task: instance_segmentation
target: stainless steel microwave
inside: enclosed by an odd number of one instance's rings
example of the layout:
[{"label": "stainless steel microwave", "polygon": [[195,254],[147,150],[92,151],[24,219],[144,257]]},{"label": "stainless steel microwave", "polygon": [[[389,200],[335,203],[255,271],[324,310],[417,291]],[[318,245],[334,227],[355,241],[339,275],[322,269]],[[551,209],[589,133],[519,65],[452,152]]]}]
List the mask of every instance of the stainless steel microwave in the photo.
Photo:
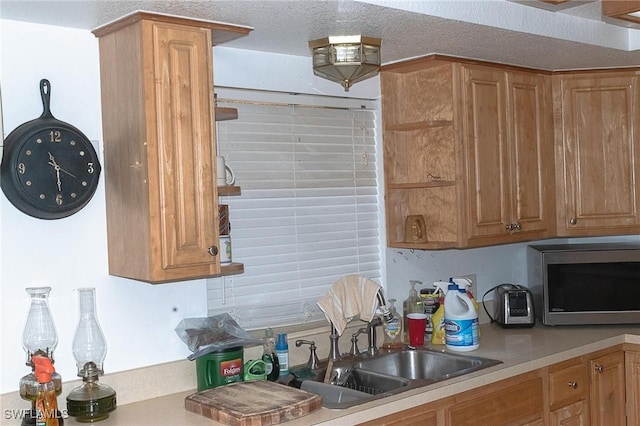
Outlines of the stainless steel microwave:
[{"label": "stainless steel microwave", "polygon": [[527,249],[527,263],[528,286],[534,297],[534,304],[537,315],[543,324],[550,325],[634,324],[640,324],[640,245],[629,243],[600,243],[594,244],[541,245],[530,245]]}]

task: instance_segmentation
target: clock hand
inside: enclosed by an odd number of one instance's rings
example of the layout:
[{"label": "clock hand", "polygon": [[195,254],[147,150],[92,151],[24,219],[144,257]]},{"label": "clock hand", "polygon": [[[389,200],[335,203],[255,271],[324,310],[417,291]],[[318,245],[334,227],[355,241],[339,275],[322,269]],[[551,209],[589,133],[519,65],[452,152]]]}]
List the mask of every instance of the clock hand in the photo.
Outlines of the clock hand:
[{"label": "clock hand", "polygon": [[74,178],[76,178],[76,176],[62,168],[58,166],[59,170],[65,173]]},{"label": "clock hand", "polygon": [[61,186],[60,173],[59,169],[61,168],[57,167],[55,168],[56,172],[57,181],[58,191],[61,192]]},{"label": "clock hand", "polygon": [[49,164],[55,167],[59,167],[58,166],[53,155],[49,152],[48,151],[50,161]]},{"label": "clock hand", "polygon": [[61,190],[60,169],[60,168],[58,164],[57,164],[53,155],[49,152],[48,151],[50,161],[47,163],[52,166],[53,166],[56,173],[56,181],[59,193]]},{"label": "clock hand", "polygon": [[49,164],[54,167],[56,171],[61,171],[65,173],[74,178],[76,178],[76,176],[69,172],[64,169],[57,164],[51,155],[52,154],[49,154],[51,159],[53,160],[48,163]]}]

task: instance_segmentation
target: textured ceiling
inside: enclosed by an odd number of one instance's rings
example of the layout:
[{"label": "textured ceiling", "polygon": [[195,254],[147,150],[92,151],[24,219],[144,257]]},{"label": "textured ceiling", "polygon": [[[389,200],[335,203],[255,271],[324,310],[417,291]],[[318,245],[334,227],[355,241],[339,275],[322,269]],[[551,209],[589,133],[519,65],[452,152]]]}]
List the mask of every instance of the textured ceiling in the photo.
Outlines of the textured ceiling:
[{"label": "textured ceiling", "polygon": [[91,30],[138,9],[249,26],[255,29],[250,35],[228,43],[227,47],[304,56],[309,56],[307,41],[331,35],[366,35],[383,38],[382,59],[386,63],[433,53],[439,53],[552,70],[584,68],[640,66],[640,36],[640,30],[604,23],[600,17],[600,1],[573,1],[555,8],[536,0],[255,0],[159,1],[82,0],[61,1],[0,0],[0,18]]}]

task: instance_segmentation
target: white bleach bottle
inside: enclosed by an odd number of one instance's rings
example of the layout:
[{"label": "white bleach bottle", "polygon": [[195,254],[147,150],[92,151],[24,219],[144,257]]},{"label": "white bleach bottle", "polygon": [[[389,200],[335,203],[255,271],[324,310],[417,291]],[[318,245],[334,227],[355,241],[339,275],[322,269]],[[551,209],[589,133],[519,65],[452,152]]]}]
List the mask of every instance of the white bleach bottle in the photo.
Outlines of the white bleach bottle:
[{"label": "white bleach bottle", "polygon": [[466,293],[465,289],[460,289],[450,278],[450,283],[444,300],[445,332],[446,349],[453,351],[464,352],[478,349],[479,345],[478,313],[476,310],[472,301]]}]

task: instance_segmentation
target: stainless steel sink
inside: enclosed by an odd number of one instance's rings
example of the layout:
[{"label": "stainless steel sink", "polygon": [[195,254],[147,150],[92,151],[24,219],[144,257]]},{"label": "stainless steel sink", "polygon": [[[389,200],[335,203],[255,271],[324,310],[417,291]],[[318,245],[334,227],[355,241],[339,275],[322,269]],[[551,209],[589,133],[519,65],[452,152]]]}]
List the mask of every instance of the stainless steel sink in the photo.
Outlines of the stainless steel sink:
[{"label": "stainless steel sink", "polygon": [[[338,361],[333,365],[330,375],[330,384],[319,383],[308,379],[302,382],[301,388],[322,396],[324,408],[342,409],[403,392],[466,374],[502,363],[498,360],[422,348],[412,349],[406,348],[391,352],[383,352],[374,356],[349,358]],[[327,368],[318,371],[318,380],[323,380]]]},{"label": "stainless steel sink", "polygon": [[382,354],[375,357],[365,358],[352,364],[354,368],[372,371],[392,376],[396,376],[412,380],[440,381],[502,363],[496,360],[467,355],[423,349],[405,349],[400,351]]}]

